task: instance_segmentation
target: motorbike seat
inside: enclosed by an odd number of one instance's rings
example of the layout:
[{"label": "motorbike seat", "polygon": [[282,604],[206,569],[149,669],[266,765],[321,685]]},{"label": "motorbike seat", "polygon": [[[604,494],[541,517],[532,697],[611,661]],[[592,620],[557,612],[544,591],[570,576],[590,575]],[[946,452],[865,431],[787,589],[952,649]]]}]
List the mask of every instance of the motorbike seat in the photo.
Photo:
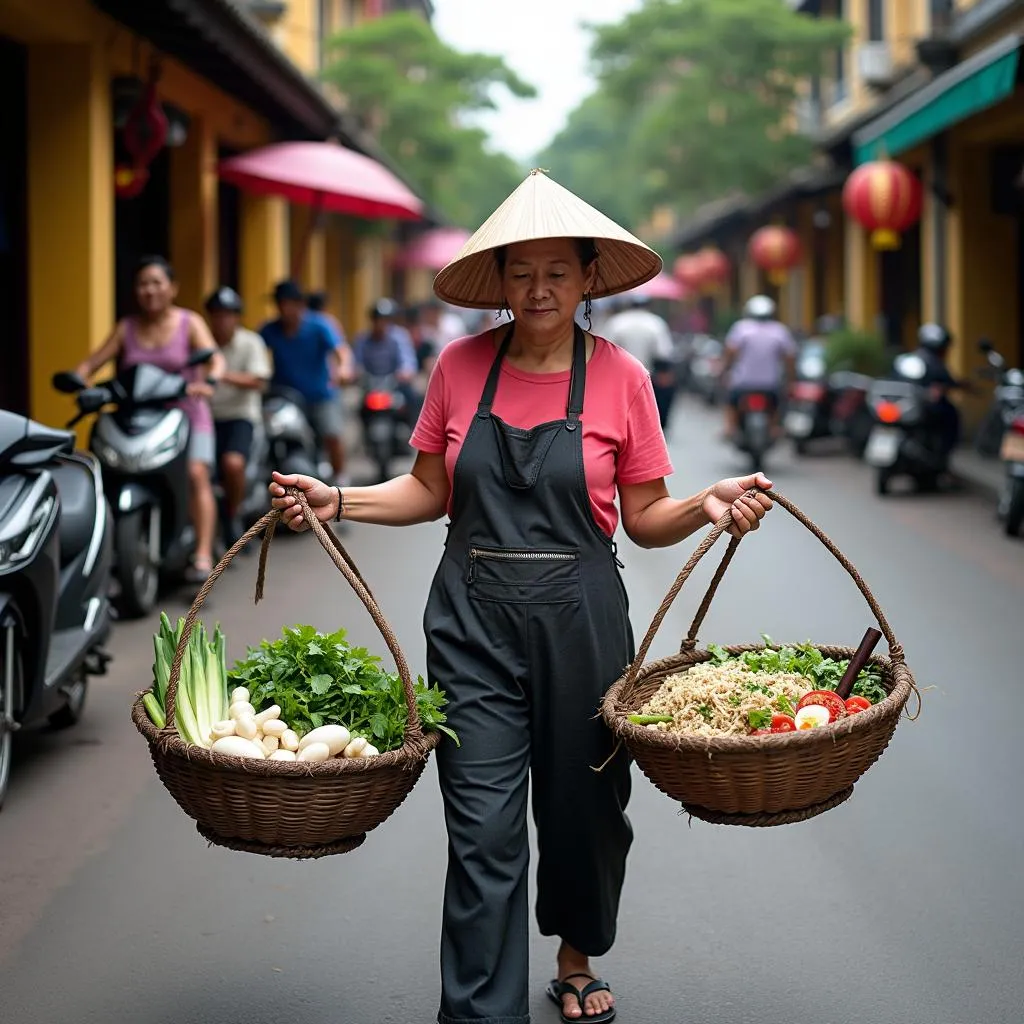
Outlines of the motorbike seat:
[{"label": "motorbike seat", "polygon": [[94,479],[88,467],[77,461],[67,460],[59,463],[51,471],[58,489],[61,505],[61,513],[59,525],[60,557],[61,567],[65,566],[87,548],[93,533],[97,512],[97,500]]}]

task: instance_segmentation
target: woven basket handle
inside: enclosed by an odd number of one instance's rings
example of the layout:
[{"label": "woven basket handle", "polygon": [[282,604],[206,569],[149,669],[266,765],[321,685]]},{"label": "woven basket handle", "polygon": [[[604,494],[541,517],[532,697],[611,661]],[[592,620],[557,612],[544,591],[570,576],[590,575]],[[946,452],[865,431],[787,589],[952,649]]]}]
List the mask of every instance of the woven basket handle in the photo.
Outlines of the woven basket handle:
[{"label": "woven basket handle", "polygon": [[[393,656],[403,688],[408,711],[403,747],[413,747],[423,744],[423,729],[417,708],[411,673],[396,636],[344,547],[333,531],[326,529],[312,510],[303,491],[297,488],[288,488],[287,493],[296,498],[306,522],[319,542],[365,606]],[[205,601],[219,577],[246,545],[262,532],[263,536],[260,553],[255,598],[256,604],[263,598],[267,560],[275,529],[282,516],[281,510],[274,508],[245,532],[225,554],[197,594],[187,615],[171,667],[165,702],[166,723],[164,732],[173,730],[176,707],[176,698],[182,662],[193,628]]]},{"label": "woven basket handle", "polygon": [[[656,612],[634,660],[628,669],[623,693],[626,697],[631,690],[657,632],[685,582],[702,559],[733,523],[731,508],[712,528],[684,566]],[[872,592],[856,568],[827,535],[789,500],[776,491],[766,492],[773,502],[785,509],[817,538],[849,574],[865,599],[888,644],[891,660],[901,664],[904,660],[904,653]],[[682,652],[696,647],[698,633],[719,586],[741,541],[733,536],[695,616],[681,647]],[[758,489],[750,489],[744,495],[749,497],[759,493]]]}]

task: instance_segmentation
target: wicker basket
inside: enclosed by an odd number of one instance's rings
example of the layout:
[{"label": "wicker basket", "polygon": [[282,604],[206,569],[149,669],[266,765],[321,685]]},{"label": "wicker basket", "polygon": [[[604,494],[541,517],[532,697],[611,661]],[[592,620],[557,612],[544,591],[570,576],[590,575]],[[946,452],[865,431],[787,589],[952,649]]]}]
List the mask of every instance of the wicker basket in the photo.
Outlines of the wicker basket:
[{"label": "wicker basket", "polygon": [[184,743],[174,725],[176,695],[181,662],[195,621],[215,581],[248,542],[263,533],[255,601],[261,600],[269,547],[282,514],[273,509],[243,535],[218,564],[191,606],[173,661],[166,698],[166,727],[159,730],[149,719],[139,695],[132,709],[133,722],[147,740],[159,778],[184,812],[197,822],[198,831],[212,844],[273,857],[312,858],[347,852],[361,845],[367,833],[389,818],[414,787],[440,734],[424,731],[417,711],[410,669],[394,634],[340,541],[316,519],[301,492],[293,491],[314,534],[369,611],[394,658],[409,710],[403,746],[368,759],[333,759],[309,763],[239,759]]},{"label": "wicker basket", "polygon": [[[787,824],[813,817],[847,800],[857,779],[877,760],[887,746],[912,691],[918,693],[902,649],[867,585],[835,544],[790,501],[773,491],[770,496],[813,533],[847,570],[868,603],[887,642],[890,657],[875,657],[869,662],[880,669],[888,696],[871,708],[813,731],[763,736],[704,737],[669,734],[633,724],[625,716],[636,713],[653,695],[666,677],[711,658],[710,652],[698,649],[696,636],[740,541],[732,538],[678,654],[644,666],[644,659],[667,612],[693,569],[732,523],[729,513],[715,525],[683,568],[655,615],[631,667],[608,691],[602,703],[602,716],[652,783],[694,816],[713,823],[758,826]],[[825,656],[840,659],[853,657],[854,648],[823,646],[818,648]],[[760,645],[726,647],[731,654],[760,649]]]}]

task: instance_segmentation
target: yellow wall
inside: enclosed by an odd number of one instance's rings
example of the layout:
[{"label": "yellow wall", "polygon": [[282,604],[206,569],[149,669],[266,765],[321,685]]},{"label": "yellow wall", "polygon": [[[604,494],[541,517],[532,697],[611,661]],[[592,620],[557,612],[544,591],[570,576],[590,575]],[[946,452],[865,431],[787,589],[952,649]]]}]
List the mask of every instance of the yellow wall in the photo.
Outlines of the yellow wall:
[{"label": "yellow wall", "polygon": [[312,74],[320,70],[320,35],[319,0],[288,0],[284,15],[276,29],[274,35],[287,56],[301,69],[308,74]]}]

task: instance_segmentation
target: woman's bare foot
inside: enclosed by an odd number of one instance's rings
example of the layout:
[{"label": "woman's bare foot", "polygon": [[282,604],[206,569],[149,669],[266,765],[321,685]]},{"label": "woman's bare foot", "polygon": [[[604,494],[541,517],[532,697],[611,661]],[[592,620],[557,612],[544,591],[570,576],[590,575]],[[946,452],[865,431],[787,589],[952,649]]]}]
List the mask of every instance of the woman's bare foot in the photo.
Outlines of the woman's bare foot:
[{"label": "woman's bare foot", "polygon": [[[563,941],[557,955],[557,978],[561,981],[566,981],[581,991],[588,983],[588,977],[570,977],[574,975],[586,975],[593,979],[597,977],[592,970],[588,958]],[[571,994],[563,996],[563,1012],[566,1017],[585,1020],[589,1017],[603,1013],[611,1009],[615,1001],[613,995],[607,991],[598,991],[587,996],[584,1002],[584,1008],[581,1012],[578,1000]]]}]

